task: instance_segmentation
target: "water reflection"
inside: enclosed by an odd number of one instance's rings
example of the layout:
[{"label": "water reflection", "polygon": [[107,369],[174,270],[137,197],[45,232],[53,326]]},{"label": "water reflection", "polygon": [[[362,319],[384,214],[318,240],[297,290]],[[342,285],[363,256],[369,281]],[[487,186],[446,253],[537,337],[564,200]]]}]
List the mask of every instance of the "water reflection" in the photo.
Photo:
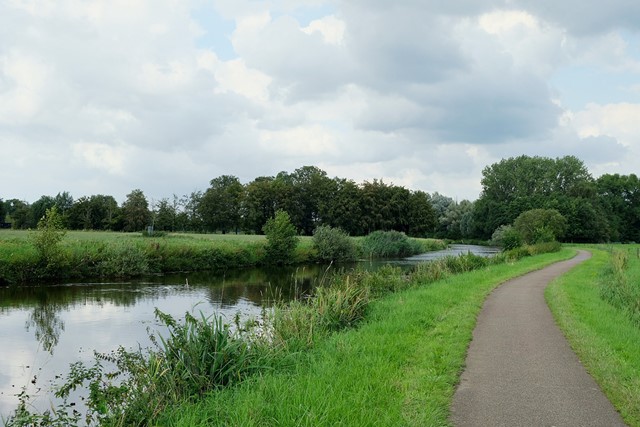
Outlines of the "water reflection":
[{"label": "water reflection", "polygon": [[[175,318],[182,318],[186,311],[208,315],[222,316],[230,323],[238,312],[244,317],[259,316],[263,307],[269,307],[277,300],[287,301],[305,295],[326,276],[327,266],[314,265],[299,268],[249,269],[216,273],[195,273],[145,277],[135,281],[98,283],[77,283],[16,288],[0,288],[0,419],[9,415],[17,405],[16,395],[24,386],[30,395],[40,396],[34,401],[35,409],[43,410],[50,407],[52,398],[47,392],[47,386],[56,376],[67,372],[69,363],[76,361],[90,362],[93,358],[93,350],[104,353],[114,350],[121,345],[126,348],[150,345],[146,328],[157,329],[154,314],[155,307]],[[410,260],[398,260],[392,262],[406,269],[426,258]],[[374,269],[389,262],[374,262],[358,263],[359,268]],[[349,270],[357,266],[346,265],[338,268],[332,267],[330,271]],[[38,378],[37,384],[30,383],[34,377]],[[453,246],[452,250],[469,250]],[[41,386],[44,391],[36,393]]]}]

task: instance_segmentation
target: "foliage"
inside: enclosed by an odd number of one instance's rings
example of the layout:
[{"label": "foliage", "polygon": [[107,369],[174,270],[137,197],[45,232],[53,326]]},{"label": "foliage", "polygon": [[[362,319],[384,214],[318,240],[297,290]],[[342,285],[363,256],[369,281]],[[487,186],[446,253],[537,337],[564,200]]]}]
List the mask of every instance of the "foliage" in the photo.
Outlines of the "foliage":
[{"label": "foliage", "polygon": [[227,175],[223,175],[211,180],[210,187],[204,194],[198,206],[199,212],[208,231],[214,232],[219,230],[224,234],[229,231],[236,231],[240,228],[241,212],[241,208],[243,193],[243,187],[238,178],[234,176]]},{"label": "foliage", "polygon": [[357,256],[357,247],[353,240],[341,229],[328,226],[320,226],[314,231],[313,240],[313,246],[317,253],[318,259],[325,262],[332,261],[342,262],[347,261],[354,261]]},{"label": "foliage", "polygon": [[514,222],[513,228],[520,233],[524,242],[528,244],[542,243],[557,240],[562,238],[567,228],[567,221],[556,209],[533,209],[524,212],[519,215]]},{"label": "foliage", "polygon": [[265,248],[266,252],[266,257],[269,262],[280,264],[284,264],[291,263],[293,254],[299,241],[295,227],[292,224],[289,216],[287,212],[280,210],[276,212],[274,217],[268,220],[263,229],[267,239],[267,244]]},{"label": "foliage", "polygon": [[150,225],[151,215],[149,208],[148,202],[144,194],[141,190],[137,189],[129,193],[125,202],[123,203],[121,211],[124,224],[124,231],[132,232],[145,230],[146,226]]},{"label": "foliage", "polygon": [[493,245],[501,247],[506,250],[514,249],[522,245],[522,236],[513,226],[509,225],[502,225],[496,229],[492,235],[491,242]]},{"label": "foliage", "polygon": [[393,294],[369,304],[365,320],[358,327],[315,341],[311,350],[302,354],[298,351],[291,367],[267,372],[233,388],[217,390],[198,402],[188,402],[165,413],[158,424],[193,427],[213,424],[253,426],[266,425],[366,425],[386,426],[407,425],[447,425],[451,400],[461,372],[477,314],[487,293],[506,280],[572,255],[570,250],[560,254],[531,258],[515,265],[498,265],[424,286],[419,277],[410,276],[411,289]]},{"label": "foliage", "polygon": [[616,174],[604,174],[596,180],[597,193],[606,218],[607,218],[610,229],[610,239],[613,241],[632,242],[640,242],[640,180],[634,173],[627,176]]},{"label": "foliage", "polygon": [[637,401],[640,393],[640,328],[637,322],[633,322],[627,310],[615,306],[603,297],[603,287],[611,286],[609,282],[611,273],[625,263],[624,259],[610,260],[613,253],[618,251],[628,253],[624,275],[633,282],[640,283],[640,263],[638,259],[638,246],[628,247],[616,245],[613,249],[605,250],[601,247],[588,248],[592,253],[592,258],[573,269],[550,284],[545,293],[546,300],[558,324],[582,363],[621,415],[628,426],[640,426],[640,406]]},{"label": "foliage", "polygon": [[396,231],[375,231],[360,240],[361,253],[365,256],[371,258],[385,258],[404,257],[424,252],[421,245],[417,240],[408,238],[404,233]]},{"label": "foliage", "polygon": [[475,202],[474,213],[474,222],[480,236],[488,237],[501,224],[511,224],[523,212],[534,209],[556,209],[567,221],[568,226],[563,238],[570,241],[593,241],[606,240],[608,227],[604,213],[597,197],[595,182],[582,162],[573,156],[554,159],[542,157],[521,156],[516,158],[503,159],[499,162],[487,167],[483,171],[482,185],[483,189],[479,199]]},{"label": "foliage", "polygon": [[629,257],[629,252],[625,250],[615,249],[611,251],[607,267],[603,273],[600,282],[601,296],[605,300],[628,315],[635,324],[640,328],[640,280],[640,263],[637,256],[633,257]]},{"label": "foliage", "polygon": [[49,267],[57,266],[62,261],[64,254],[59,245],[64,238],[66,232],[63,227],[62,218],[58,212],[56,206],[46,210],[44,215],[38,222],[38,226],[37,230],[31,237],[35,247],[43,264]]}]

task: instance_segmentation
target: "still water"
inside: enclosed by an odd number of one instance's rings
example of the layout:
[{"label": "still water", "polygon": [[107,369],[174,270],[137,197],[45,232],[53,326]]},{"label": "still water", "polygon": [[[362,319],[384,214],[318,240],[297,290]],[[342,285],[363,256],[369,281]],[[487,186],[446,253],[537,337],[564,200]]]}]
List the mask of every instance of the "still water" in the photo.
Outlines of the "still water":
[{"label": "still water", "polygon": [[[223,273],[195,273],[150,277],[136,281],[104,283],[74,283],[55,285],[22,287],[17,289],[0,288],[0,424],[16,408],[18,401],[16,395],[25,387],[29,395],[36,396],[35,409],[42,410],[50,407],[51,396],[46,391],[56,376],[65,374],[71,362],[79,361],[92,362],[94,350],[102,353],[114,350],[119,346],[130,348],[150,346],[147,330],[157,330],[154,312],[156,308],[176,318],[182,318],[186,311],[224,317],[230,324],[238,313],[242,318],[259,317],[263,308],[271,306],[276,298],[286,301],[306,294],[320,281],[327,270],[327,266],[314,266],[270,269],[248,269]],[[492,255],[496,250],[477,246],[455,245],[444,251],[434,252],[402,260],[386,261],[408,268],[417,263],[470,251],[487,256]],[[380,264],[362,262],[358,267],[375,268]],[[340,268],[350,269],[356,266],[352,265]]]}]

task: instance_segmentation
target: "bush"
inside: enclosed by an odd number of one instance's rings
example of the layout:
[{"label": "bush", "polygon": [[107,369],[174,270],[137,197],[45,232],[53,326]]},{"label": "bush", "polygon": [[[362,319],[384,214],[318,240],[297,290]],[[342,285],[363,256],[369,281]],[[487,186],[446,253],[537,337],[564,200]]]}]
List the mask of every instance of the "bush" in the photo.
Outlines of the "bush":
[{"label": "bush", "polygon": [[394,231],[376,231],[364,237],[361,241],[361,250],[364,256],[372,258],[385,258],[404,257],[414,255],[423,252],[422,244],[417,240],[408,238],[405,233]]},{"label": "bush", "polygon": [[322,261],[332,261],[343,262],[356,260],[357,256],[357,248],[353,240],[342,230],[338,228],[333,228],[329,226],[320,226],[314,231],[313,240],[313,246],[317,253],[318,259]]},{"label": "bush", "polygon": [[66,233],[64,229],[62,216],[58,213],[55,206],[46,210],[45,216],[38,221],[37,230],[31,237],[32,241],[44,265],[48,267],[52,267],[60,264],[64,256],[59,244],[63,239]]},{"label": "bush", "polygon": [[142,275],[149,272],[149,265],[147,256],[143,250],[138,246],[127,244],[107,246],[102,259],[98,264],[97,269],[99,275],[113,277],[125,277]]},{"label": "bush", "polygon": [[514,222],[513,226],[520,234],[525,243],[530,244],[553,241],[563,237],[568,227],[566,218],[555,209],[533,209],[524,212],[519,215]]},{"label": "bush", "polygon": [[293,255],[299,240],[297,236],[297,232],[290,219],[288,213],[282,210],[278,210],[273,218],[269,219],[263,228],[267,239],[267,244],[265,248],[267,261],[276,264],[286,264],[293,262]]},{"label": "bush", "polygon": [[509,250],[514,249],[522,245],[522,238],[519,232],[510,225],[502,225],[496,229],[492,235],[491,242],[493,245],[501,247],[505,250]]}]

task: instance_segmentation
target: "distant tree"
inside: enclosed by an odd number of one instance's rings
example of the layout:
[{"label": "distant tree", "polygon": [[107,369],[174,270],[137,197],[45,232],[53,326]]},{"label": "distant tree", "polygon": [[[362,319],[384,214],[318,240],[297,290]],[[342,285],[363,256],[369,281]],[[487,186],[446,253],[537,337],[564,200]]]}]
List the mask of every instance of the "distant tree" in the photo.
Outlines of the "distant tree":
[{"label": "distant tree", "polygon": [[479,236],[487,239],[499,225],[512,223],[521,213],[533,209],[556,209],[565,217],[568,223],[565,239],[572,241],[597,241],[606,239],[608,226],[596,196],[595,183],[584,164],[577,157],[569,156],[555,159],[540,157],[521,156],[502,160],[483,169],[482,185],[483,189],[479,199],[475,203],[473,215]]},{"label": "distant tree", "polygon": [[119,209],[116,201],[112,196],[102,195],[93,195],[89,197],[84,196],[76,200],[66,214],[67,226],[71,229],[98,230],[114,230],[118,228],[117,224]]},{"label": "distant tree", "polygon": [[363,213],[362,192],[360,188],[354,181],[340,178],[334,178],[327,186],[330,196],[319,199],[319,210],[323,225],[327,225],[335,228],[339,228],[351,235],[362,235]]},{"label": "distant tree", "polygon": [[223,175],[210,181],[210,187],[204,194],[200,202],[199,211],[205,225],[209,231],[222,231],[223,234],[229,231],[238,231],[241,224],[241,208],[244,189],[237,177],[228,175]]},{"label": "distant tree", "polygon": [[474,204],[468,200],[464,200],[459,203],[454,202],[449,204],[443,214],[439,219],[438,236],[451,239],[459,239],[472,237],[473,231],[473,210]]},{"label": "distant tree", "polygon": [[519,233],[525,243],[532,244],[557,240],[563,237],[567,229],[567,221],[556,209],[533,209],[522,213],[516,219],[513,224],[513,228]]},{"label": "distant tree", "polygon": [[121,213],[124,226],[124,231],[140,231],[144,230],[146,226],[150,224],[151,215],[149,209],[149,204],[142,190],[136,189],[127,195],[126,201],[122,204]]},{"label": "distant tree", "polygon": [[605,174],[597,179],[596,184],[598,198],[606,218],[608,218],[611,231],[611,240],[615,241],[636,242],[640,242],[640,179],[634,174],[629,175],[609,174]]},{"label": "distant tree", "polygon": [[155,217],[154,226],[155,229],[161,231],[175,231],[176,222],[177,218],[177,214],[175,205],[170,202],[168,198],[163,198],[155,205],[154,210]]},{"label": "distant tree", "polygon": [[12,224],[12,228],[17,229],[22,229],[33,228],[38,224],[33,222],[30,206],[28,203],[17,199],[10,199],[5,202],[5,206],[9,220]]},{"label": "distant tree", "polygon": [[258,234],[262,233],[262,229],[268,219],[275,215],[276,207],[276,194],[273,186],[274,178],[262,176],[255,179],[244,187],[245,195],[243,199],[242,209],[242,213],[244,228],[249,231]]},{"label": "distant tree", "polygon": [[432,235],[432,233],[436,223],[436,216],[431,204],[429,195],[422,191],[415,191],[410,194],[408,202],[408,229],[407,234],[416,237],[426,237]]},{"label": "distant tree", "polygon": [[7,210],[5,204],[5,203],[0,197],[0,223],[4,223],[5,222],[5,218],[7,214]]},{"label": "distant tree", "polygon": [[32,204],[31,203],[30,211],[31,219],[30,223],[37,225],[40,220],[44,217],[47,210],[55,206],[55,201],[53,197],[44,195]]},{"label": "distant tree", "polygon": [[293,256],[299,240],[296,230],[291,221],[288,213],[282,210],[278,210],[273,218],[270,218],[266,223],[263,230],[267,238],[266,255],[268,261],[277,264],[287,264],[293,262]]},{"label": "distant tree", "polygon": [[304,166],[297,169],[288,177],[293,188],[292,195],[294,199],[289,201],[290,207],[292,203],[295,209],[291,209],[292,220],[296,227],[305,235],[312,235],[316,227],[324,222],[321,216],[321,207],[324,200],[332,196],[331,191],[333,184],[332,180],[328,178],[326,172],[315,166]]}]

